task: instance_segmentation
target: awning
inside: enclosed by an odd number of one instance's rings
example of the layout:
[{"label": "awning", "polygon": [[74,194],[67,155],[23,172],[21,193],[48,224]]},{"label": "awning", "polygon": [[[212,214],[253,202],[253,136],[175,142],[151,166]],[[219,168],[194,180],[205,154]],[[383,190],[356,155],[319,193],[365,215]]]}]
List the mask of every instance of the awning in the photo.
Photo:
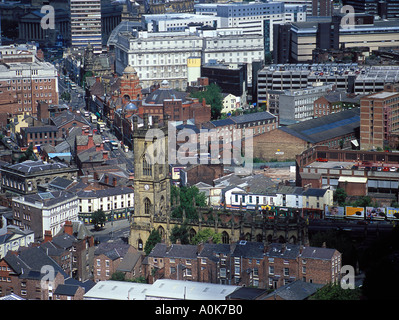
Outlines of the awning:
[{"label": "awning", "polygon": [[367,181],[368,179],[364,177],[358,177],[344,176],[340,176],[340,179],[339,177],[338,182],[343,182],[360,183],[367,183]]}]

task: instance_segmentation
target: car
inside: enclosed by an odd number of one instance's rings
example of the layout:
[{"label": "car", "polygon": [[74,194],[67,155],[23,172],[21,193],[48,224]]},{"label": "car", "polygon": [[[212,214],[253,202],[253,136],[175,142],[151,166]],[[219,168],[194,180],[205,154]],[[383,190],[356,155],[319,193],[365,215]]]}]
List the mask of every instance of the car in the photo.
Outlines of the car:
[{"label": "car", "polygon": [[393,172],[394,172],[398,169],[395,167],[390,167],[390,169],[389,170]]},{"label": "car", "polygon": [[383,171],[388,172],[386,171],[390,171],[389,167],[383,167]]},{"label": "car", "polygon": [[377,167],[373,166],[371,167],[371,171],[377,171]]},{"label": "car", "polygon": [[382,167],[377,167],[377,171],[382,171]]},{"label": "car", "polygon": [[334,166],[333,169],[344,169],[344,166],[340,165],[336,166]]},{"label": "car", "polygon": [[317,158],[316,161],[321,162],[328,162],[328,159],[324,158]]}]

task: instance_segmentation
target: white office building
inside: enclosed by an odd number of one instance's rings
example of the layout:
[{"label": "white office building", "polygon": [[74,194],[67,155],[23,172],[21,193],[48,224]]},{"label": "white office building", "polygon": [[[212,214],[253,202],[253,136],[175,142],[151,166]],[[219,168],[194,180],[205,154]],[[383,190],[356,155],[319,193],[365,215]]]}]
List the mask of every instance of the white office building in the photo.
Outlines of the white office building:
[{"label": "white office building", "polygon": [[306,6],[298,4],[286,4],[282,2],[277,2],[271,1],[268,2],[234,3],[218,4],[220,3],[208,4],[195,4],[194,9],[196,14],[209,16],[213,15],[219,18],[218,26],[222,28],[242,28],[244,34],[261,34],[265,36],[265,42],[266,49],[273,50],[273,24],[283,24],[289,22],[293,22],[306,21]]},{"label": "white office building", "polygon": [[264,59],[264,44],[262,35],[252,35],[244,34],[242,29],[236,28],[231,28],[211,30],[204,30],[197,26],[191,26],[184,32],[161,32],[151,33],[146,31],[140,32],[120,32],[115,43],[116,65],[116,71],[120,76],[127,65],[133,66],[137,72],[143,87],[148,87],[155,83],[160,83],[164,80],[168,81],[171,87],[185,90],[188,78],[187,61],[188,57],[201,57],[201,63],[205,64],[212,60],[224,61],[228,63],[248,63],[248,84],[252,81],[251,61],[255,60]]},{"label": "white office building", "polygon": [[165,32],[184,31],[189,24],[201,24],[205,26],[215,27],[219,26],[219,22],[220,18],[212,15],[201,15],[186,13],[169,13],[167,14],[159,14],[143,15],[143,19],[148,32]]}]

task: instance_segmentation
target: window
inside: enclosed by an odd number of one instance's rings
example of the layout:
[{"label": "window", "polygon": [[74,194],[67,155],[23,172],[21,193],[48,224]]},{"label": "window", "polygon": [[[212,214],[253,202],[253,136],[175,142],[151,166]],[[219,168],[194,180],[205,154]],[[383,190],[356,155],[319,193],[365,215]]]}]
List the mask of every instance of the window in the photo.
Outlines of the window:
[{"label": "window", "polygon": [[144,201],[144,213],[146,214],[150,214],[151,208],[151,203],[149,199],[147,197]]},{"label": "window", "polygon": [[239,266],[235,266],[235,275],[239,275],[240,273],[240,267]]},{"label": "window", "polygon": [[289,268],[284,268],[284,276],[289,276]]},{"label": "window", "polygon": [[145,157],[143,157],[142,165],[143,167],[143,175],[147,176],[151,176],[152,174],[152,168],[151,164],[148,163]]},{"label": "window", "polygon": [[274,266],[269,266],[269,274],[272,274],[273,276],[274,272]]}]

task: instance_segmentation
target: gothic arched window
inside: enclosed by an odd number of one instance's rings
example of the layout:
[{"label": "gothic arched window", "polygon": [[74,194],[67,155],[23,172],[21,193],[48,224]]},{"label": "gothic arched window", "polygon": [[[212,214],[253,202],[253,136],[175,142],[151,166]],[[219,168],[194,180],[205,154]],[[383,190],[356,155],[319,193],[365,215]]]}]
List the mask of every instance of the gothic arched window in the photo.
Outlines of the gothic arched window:
[{"label": "gothic arched window", "polygon": [[147,162],[146,157],[144,156],[142,161],[143,175],[146,176],[151,176],[152,174],[152,166],[151,164]]},{"label": "gothic arched window", "polygon": [[151,201],[147,198],[145,198],[144,203],[144,213],[146,214],[150,214],[151,210]]}]

